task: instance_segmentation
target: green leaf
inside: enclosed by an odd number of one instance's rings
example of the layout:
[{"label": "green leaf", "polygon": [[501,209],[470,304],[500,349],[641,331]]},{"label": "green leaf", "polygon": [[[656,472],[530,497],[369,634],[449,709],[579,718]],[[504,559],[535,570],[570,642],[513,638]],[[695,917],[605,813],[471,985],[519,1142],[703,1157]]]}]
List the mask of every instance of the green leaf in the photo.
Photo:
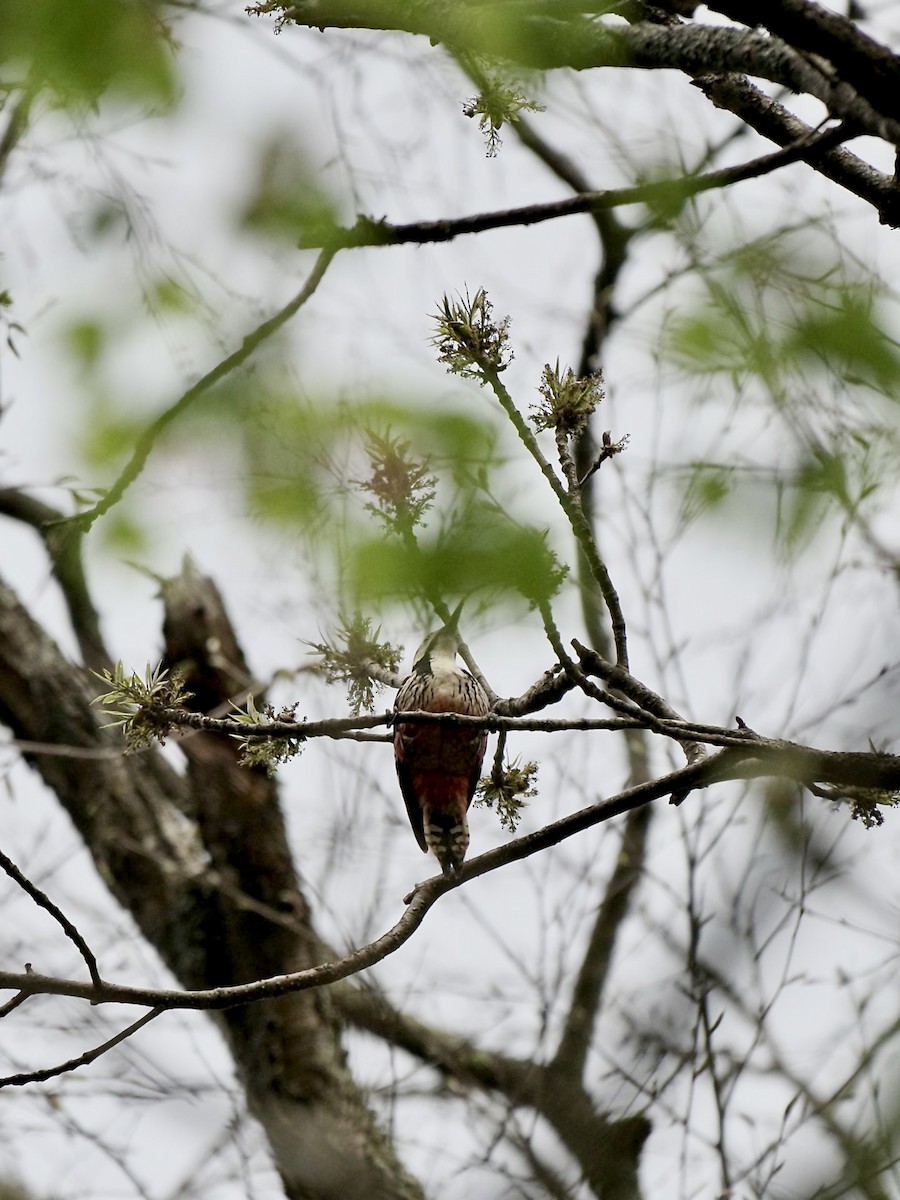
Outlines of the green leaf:
[{"label": "green leaf", "polygon": [[698,463],[692,465],[689,471],[682,499],[681,513],[683,521],[690,521],[711,510],[718,509],[731,493],[733,484],[730,470],[718,464]]},{"label": "green leaf", "polygon": [[443,534],[414,546],[364,536],[351,552],[349,579],[354,595],[362,601],[386,599],[407,600],[425,595],[464,594],[482,591],[501,597],[524,597],[532,603],[548,598],[557,592],[565,574],[547,545],[546,532],[504,520],[489,506],[472,503],[464,513],[452,515]]},{"label": "green leaf", "polygon": [[70,324],[64,331],[64,339],[69,349],[82,367],[88,371],[97,366],[107,344],[107,329],[102,322],[85,317]]},{"label": "green leaf", "polygon": [[3,34],[0,49],[3,65],[11,64],[27,73],[35,90],[47,88],[63,103],[93,102],[109,88],[130,97],[168,103],[174,98],[174,81],[165,28],[158,14],[158,6],[148,0],[0,0],[0,28]]},{"label": "green leaf", "polygon": [[270,141],[261,154],[254,190],[247,201],[240,220],[246,228],[274,239],[302,245],[318,246],[327,240],[337,226],[338,218],[335,203],[319,184],[318,173],[292,141],[293,134],[286,133]]},{"label": "green leaf", "polygon": [[848,491],[847,465],[841,455],[820,450],[803,461],[796,469],[793,476],[792,501],[788,508],[782,531],[786,544],[790,548],[809,539],[825,514],[829,501],[836,501],[844,512],[851,506]]},{"label": "green leaf", "polygon": [[847,381],[868,383],[895,399],[900,376],[900,351],[896,342],[888,337],[878,323],[869,298],[863,292],[847,289],[841,295],[838,304],[832,307],[811,309],[805,313],[783,345],[784,354],[803,358],[817,365],[838,371]]}]

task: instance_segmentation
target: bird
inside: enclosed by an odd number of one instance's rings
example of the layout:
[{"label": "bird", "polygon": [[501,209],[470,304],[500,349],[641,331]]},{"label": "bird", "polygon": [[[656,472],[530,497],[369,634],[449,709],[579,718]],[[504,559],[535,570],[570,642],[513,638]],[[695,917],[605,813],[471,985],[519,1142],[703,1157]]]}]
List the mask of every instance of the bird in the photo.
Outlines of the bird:
[{"label": "bird", "polygon": [[[394,746],[397,775],[411,825],[422,852],[432,851],[445,875],[453,877],[459,873],[469,844],[467,812],[478,782],[487,742],[486,732],[477,728],[398,721],[395,726]],[[414,655],[413,670],[397,692],[395,712],[445,712],[484,716],[490,711],[490,700],[483,686],[456,662],[460,641],[457,625],[461,604],[444,626],[427,636]]]}]

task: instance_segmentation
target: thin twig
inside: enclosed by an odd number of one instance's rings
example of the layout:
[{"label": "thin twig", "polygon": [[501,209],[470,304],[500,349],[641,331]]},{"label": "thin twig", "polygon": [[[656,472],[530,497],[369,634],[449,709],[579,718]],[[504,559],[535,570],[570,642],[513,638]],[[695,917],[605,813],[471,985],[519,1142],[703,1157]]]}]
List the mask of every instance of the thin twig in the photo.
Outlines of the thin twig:
[{"label": "thin twig", "polygon": [[120,500],[127,489],[139,477],[161,433],[197,399],[247,360],[258,347],[288,322],[313,294],[338,250],[335,246],[321,249],[315,264],[302,288],[282,309],[262,323],[244,338],[239,348],[222,360],[193,385],[175,402],[146,427],[138,438],[130,459],[114,483],[95,506],[66,520],[84,533]]},{"label": "thin twig", "polygon": [[85,962],[94,985],[98,987],[102,984],[95,956],[76,927],[62,911],[46,894],[24,875],[22,871],[0,850],[0,866],[38,905],[46,910],[59,923],[70,940],[74,943]]},{"label": "thin twig", "polygon": [[617,719],[577,718],[544,719],[507,717],[492,713],[484,717],[453,713],[434,713],[418,710],[407,712],[388,712],[366,717],[332,718],[316,722],[275,722],[249,725],[233,719],[215,719],[181,709],[160,708],[153,713],[165,725],[190,727],[242,738],[294,738],[300,740],[317,737],[341,738],[356,729],[367,729],[396,722],[468,726],[494,732],[501,730],[554,733],[564,731],[615,730],[642,728],[680,742],[701,741],[722,747],[759,748],[761,752],[794,751],[801,755],[822,755],[856,762],[865,777],[858,780],[843,775],[840,781],[865,786],[893,787],[900,784],[900,773],[895,784],[892,771],[878,776],[879,783],[864,764],[893,762],[896,756],[864,752],[821,751],[795,743],[763,737],[744,725],[734,730],[656,715],[652,712],[633,707],[604,691],[597,698],[625,715]]},{"label": "thin twig", "polygon": [[485,378],[514,427],[522,443],[535,461],[551,488],[566,516],[575,539],[584,556],[590,572],[600,589],[609,614],[616,651],[616,662],[624,669],[628,668],[627,636],[624,615],[617,592],[605,564],[600,557],[591,529],[576,495],[570,495],[544,455],[535,437],[502,381],[497,370],[486,366],[481,368]]},{"label": "thin twig", "polygon": [[74,1058],[52,1067],[0,1078],[0,1088],[8,1086],[21,1086],[34,1082],[41,1082],[89,1064],[131,1036],[141,1028],[167,1010],[161,1007],[156,1007],[116,1035],[100,1045]]},{"label": "thin twig", "polygon": [[19,1007],[23,1002],[29,998],[29,994],[24,992],[19,992],[6,1003],[0,1007],[0,1019],[4,1018]]},{"label": "thin twig", "polygon": [[[744,181],[760,177],[801,160],[810,152],[831,149],[855,135],[855,131],[841,125],[821,131],[804,126],[798,137],[783,148],[739,165],[695,176],[685,176],[615,189],[582,192],[555,201],[538,203],[460,217],[397,224],[360,216],[352,227],[339,230],[333,240],[342,248],[371,247],[410,244],[424,244],[450,241],[460,236],[516,226],[526,226],[576,215],[592,215],[612,209],[639,204],[671,204],[673,196],[687,198]],[[305,248],[318,248],[315,243],[303,243]]]},{"label": "thin twig", "polygon": [[18,488],[0,488],[0,514],[28,525],[41,537],[51,562],[54,576],[61,590],[85,665],[94,671],[110,665],[110,656],[103,642],[99,617],[88,588],[81,552],[82,535],[80,529],[62,524],[65,520],[64,514]]},{"label": "thin twig", "polygon": [[[686,724],[683,717],[661,696],[637,679],[629,672],[607,661],[599,654],[574,639],[572,643],[579,655],[582,667],[595,674],[620,692],[643,710],[666,720],[672,720]],[[683,747],[689,763],[703,757],[705,751],[701,745],[686,742]]]},{"label": "thin twig", "polygon": [[539,606],[546,636],[558,658],[564,671],[572,683],[591,698],[603,702],[604,698],[603,692],[590,681],[584,672],[567,653],[564,646],[550,606],[547,602],[542,601]]}]

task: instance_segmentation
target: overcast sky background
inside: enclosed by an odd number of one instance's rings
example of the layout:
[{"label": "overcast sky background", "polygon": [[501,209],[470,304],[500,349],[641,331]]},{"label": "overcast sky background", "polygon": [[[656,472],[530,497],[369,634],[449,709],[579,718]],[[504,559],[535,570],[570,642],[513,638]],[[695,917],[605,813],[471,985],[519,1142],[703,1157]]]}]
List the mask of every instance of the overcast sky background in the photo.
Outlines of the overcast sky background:
[{"label": "overcast sky background", "polygon": [[[3,285],[13,295],[21,357],[1,357],[3,478],[66,508],[63,480],[108,485],[112,472],[92,473],[77,452],[97,389],[66,350],[65,329],[88,314],[111,326],[117,348],[103,360],[102,384],[113,403],[150,420],[299,288],[315,257],[237,229],[264,146],[274,138],[299,150],[349,222],[357,211],[398,222],[457,215],[561,197],[566,191],[507,133],[499,158],[487,159],[477,125],[461,114],[473,87],[422,41],[287,31],[280,36],[230,2],[175,22],[182,99],[175,114],[146,118],[112,105],[75,123],[46,109],[14,159],[0,199]],[[859,545],[826,532],[797,563],[775,553],[766,514],[734,506],[676,536],[676,493],[650,481],[660,466],[710,454],[735,440],[763,449],[780,431],[758,412],[733,429],[727,393],[701,407],[654,355],[661,314],[691,297],[677,279],[619,328],[608,349],[602,428],[631,438],[627,454],[603,470],[603,547],[633,623],[632,669],[698,720],[729,724],[737,713],[762,733],[860,749],[895,728],[900,635],[895,581],[864,566]],[[441,293],[486,286],[498,314],[510,314],[516,358],[506,380],[522,407],[531,402],[543,362],[576,363],[597,252],[587,217],[430,245],[343,253],[282,339],[300,397],[331,403],[367,393],[485,413],[491,398],[446,376],[428,342]],[[200,1016],[170,1016],[94,1067],[44,1088],[0,1095],[0,1163],[42,1191],[61,1196],[275,1196],[279,1192],[253,1127],[231,1128],[237,1097],[218,1037]],[[617,847],[603,828],[536,860],[475,883],[439,904],[416,939],[375,974],[410,1010],[516,1052],[544,1045],[539,995],[551,1011]],[[328,631],[329,613],[291,529],[272,530],[244,516],[238,451],[211,431],[207,440],[154,454],[129,500],[144,518],[147,542],[129,557],[156,574],[174,574],[187,551],[219,582],[253,668],[261,678],[307,662],[304,642]],[[394,923],[409,885],[429,872],[406,825],[387,747],[312,746],[282,773],[306,882],[327,936],[348,948]],[[836,813],[821,835],[866,869],[812,910],[786,960],[806,984],[780,1001],[785,1042],[798,1069],[834,1078],[856,1018],[848,999],[835,1004],[831,986],[838,971],[879,973],[897,951],[896,821],[871,834]],[[598,189],[630,182],[633,161],[649,171],[693,163],[734,125],[681,79],[608,72],[598,78],[552,77],[534,126],[566,147]],[[10,752],[1,752],[9,816],[4,849],[59,901],[71,904],[109,979],[160,981],[160,967],[109,903],[65,819]],[[846,252],[896,278],[898,234],[879,228],[871,212],[799,166],[702,203],[709,252],[781,222],[832,213]],[[112,651],[137,670],[160,655],[160,613],[152,580],[104,546],[100,529],[85,550]],[[523,823],[524,832],[622,786],[622,751],[599,738],[554,754],[539,737],[521,738],[521,753],[542,760],[541,793]],[[475,1195],[490,1175],[458,1169],[486,1140],[479,1128],[459,1129],[441,1156],[438,1109],[416,1097],[395,1112],[412,1167],[446,1200]],[[496,690],[515,695],[552,663],[537,620],[522,609],[481,614],[466,634]],[[11,1070],[56,1061],[100,1039],[110,1017],[47,998],[32,1002],[47,1024],[2,1032]],[[717,872],[744,860],[760,829],[758,805],[723,792],[659,816],[669,829],[721,843]],[[66,646],[72,645],[44,558],[29,531],[3,523],[2,571]],[[62,974],[79,971],[69,946],[6,887],[7,957]],[[676,963],[636,933],[622,948],[622,969],[652,1012],[655,989],[677,987]],[[640,247],[622,285],[625,308],[682,264],[662,235]],[[685,867],[680,838],[658,853],[641,902],[645,917],[664,914]],[[199,294],[205,307],[183,316],[148,321],[142,291],[165,274]],[[658,1126],[643,1159],[648,1199],[666,1196],[681,1132]],[[302,675],[282,688],[309,716],[345,713],[345,698]],[[504,474],[504,492],[534,518],[557,519],[526,464]],[[361,1070],[381,1085],[385,1069],[412,1070],[359,1038],[349,1039]],[[386,634],[412,651],[422,633],[399,608],[380,613]],[[91,224],[108,203],[127,205],[133,227],[94,237]],[[703,1194],[711,1176],[703,1147],[695,1148],[683,1179],[685,1194]],[[473,815],[473,853],[504,840],[494,818]],[[877,515],[876,528],[897,552],[897,498]],[[781,1099],[761,1084],[747,1111],[767,1120]],[[652,522],[641,524],[640,503],[622,507],[622,487],[645,490]],[[784,1175],[801,1181],[820,1151],[814,1141]],[[573,599],[558,610],[566,638],[582,634]],[[725,161],[741,161],[764,148],[748,136],[729,148]],[[598,1048],[594,1069],[601,1080],[619,1054],[615,1043]],[[781,889],[784,865],[775,852],[756,867]],[[897,44],[898,17],[884,4],[877,31]],[[194,1094],[172,1098],[173,1075],[194,1084]],[[249,1175],[238,1183],[226,1177],[244,1153]],[[496,415],[501,448],[514,455],[517,446]],[[896,1008],[896,983],[874,1003]],[[715,903],[715,872],[704,883]]]}]

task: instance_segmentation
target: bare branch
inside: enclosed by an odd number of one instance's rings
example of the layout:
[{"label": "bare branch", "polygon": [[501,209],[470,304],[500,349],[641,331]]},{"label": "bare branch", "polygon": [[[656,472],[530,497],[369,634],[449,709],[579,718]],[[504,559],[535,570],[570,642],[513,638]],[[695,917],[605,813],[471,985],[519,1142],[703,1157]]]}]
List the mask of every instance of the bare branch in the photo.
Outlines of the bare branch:
[{"label": "bare branch", "polygon": [[14,996],[5,1004],[0,1007],[0,1019],[4,1018],[23,1004],[26,1000],[30,998],[28,994],[20,992]]},{"label": "bare branch", "polygon": [[176,1009],[218,1010],[325,986],[365,970],[402,947],[419,927],[430,909],[443,895],[470,880],[525,859],[601,823],[668,795],[680,795],[728,780],[778,776],[809,783],[825,780],[875,789],[900,789],[900,756],[816,750],[778,741],[756,741],[739,748],[729,747],[704,760],[645,783],[639,784],[466,862],[456,877],[436,876],[418,885],[410,896],[406,911],[393,927],[376,940],[337,961],[252,983],[185,992],[131,987],[103,981],[100,986],[29,973],[0,972],[0,989],[13,989],[29,994],[54,994],[89,999],[94,1003],[122,1003]]},{"label": "bare branch", "polygon": [[[393,0],[347,4],[343,0],[285,5],[268,0],[251,10],[260,13],[282,10],[282,21],[323,28],[357,28],[390,29],[425,35],[433,43],[444,43],[453,54],[470,53],[489,56],[542,70],[564,67],[587,70],[606,67],[679,70],[691,75],[738,73],[771,81],[798,94],[808,93],[823,102],[834,115],[858,125],[861,130],[894,143],[900,140],[900,122],[882,113],[847,84],[833,82],[827,73],[779,39],[765,37],[752,30],[714,26],[695,21],[670,24],[663,28],[647,20],[624,27],[587,19],[568,11],[563,19],[511,9],[510,5],[449,6],[436,0],[410,5]],[[857,71],[871,65],[871,56],[857,61]],[[890,59],[890,52],[881,47],[884,57]],[[754,17],[753,25],[765,17]]]},{"label": "bare branch", "polygon": [[[639,681],[629,672],[603,659],[601,655],[573,639],[573,644],[581,659],[582,667],[601,678],[647,712],[667,720],[685,724],[684,719],[664,698]],[[683,748],[689,763],[699,760],[706,752],[699,743],[684,742]]]},{"label": "bare branch", "polygon": [[497,716],[516,716],[540,710],[556,703],[570,690],[575,686],[574,681],[565,674],[561,668],[557,667],[547,672],[519,697],[498,700],[492,709]]},{"label": "bare branch", "polygon": [[[750,160],[743,164],[698,175],[686,175],[617,189],[583,191],[556,201],[538,203],[466,216],[397,224],[360,215],[352,227],[339,230],[334,236],[341,248],[370,247],[447,242],[461,236],[502,228],[531,225],[575,215],[588,215],[595,218],[616,208],[644,204],[672,203],[673,196],[686,199],[713,190],[719,190],[750,179],[755,179],[807,158],[814,152],[820,153],[854,136],[856,131],[845,125],[823,130],[814,129],[797,122],[802,131],[782,149]],[[315,242],[303,242],[305,248],[318,248]]]},{"label": "bare branch", "polygon": [[0,1078],[0,1088],[8,1086],[22,1086],[29,1083],[40,1082],[72,1071],[89,1064],[131,1036],[144,1026],[163,1013],[165,1009],[157,1007],[146,1013],[139,1019],[102,1044],[75,1057],[53,1067],[41,1069],[32,1072],[20,1073]]},{"label": "bare branch", "polygon": [[91,978],[95,986],[101,986],[101,980],[95,956],[74,924],[46,894],[24,875],[25,874],[0,850],[0,866],[39,906],[43,908],[60,924],[67,936],[75,945],[84,960]]},{"label": "bare branch", "polygon": [[435,1028],[395,1008],[379,991],[369,985],[355,986],[343,983],[333,989],[334,1002],[349,1022],[435,1067],[443,1077],[454,1081],[463,1088],[480,1087],[506,1097],[514,1106],[529,1105],[549,1123],[577,1162],[596,1196],[637,1196],[634,1180],[640,1149],[649,1132],[649,1124],[644,1118],[631,1116],[615,1120],[605,1113],[576,1080],[561,1089],[558,1077],[548,1065],[484,1049],[471,1041]]},{"label": "bare branch", "polygon": [[[388,712],[367,717],[331,718],[315,722],[274,721],[270,723],[250,724],[230,719],[212,718],[180,709],[160,708],[158,715],[161,722],[171,726],[184,726],[242,738],[291,738],[299,740],[315,737],[343,737],[353,730],[392,724],[396,719],[411,724],[419,723],[482,728],[492,732],[503,730],[553,733],[565,731],[585,731],[645,729],[684,743],[698,742],[762,753],[795,753],[804,756],[804,764],[820,763],[824,769],[820,779],[866,787],[894,788],[900,784],[900,774],[896,774],[892,764],[900,761],[896,756],[874,752],[824,751],[781,740],[764,738],[743,724],[735,730],[689,722],[677,717],[657,717],[652,712],[632,706],[612,694],[598,689],[597,698],[625,715],[617,719],[589,718],[518,718],[489,714],[484,717],[453,713],[434,713],[418,710],[404,713]],[[646,687],[628,675],[636,689]],[[675,713],[659,696],[660,705]],[[859,778],[854,778],[854,769],[860,770]],[[813,771],[809,778],[818,778]]]},{"label": "bare branch", "polygon": [[715,0],[711,7],[738,21],[753,27],[763,25],[790,45],[829,60],[838,75],[886,116],[895,113],[900,86],[900,57],[868,35],[844,15],[805,0]]},{"label": "bare branch", "polygon": [[[740,76],[697,76],[695,83],[715,106],[730,111],[761,135],[785,147],[815,132],[781,104]],[[891,227],[900,227],[900,190],[893,176],[880,172],[855,154],[840,146],[832,148],[813,146],[804,157],[807,164],[826,177],[871,204],[879,214],[880,222]]]}]

